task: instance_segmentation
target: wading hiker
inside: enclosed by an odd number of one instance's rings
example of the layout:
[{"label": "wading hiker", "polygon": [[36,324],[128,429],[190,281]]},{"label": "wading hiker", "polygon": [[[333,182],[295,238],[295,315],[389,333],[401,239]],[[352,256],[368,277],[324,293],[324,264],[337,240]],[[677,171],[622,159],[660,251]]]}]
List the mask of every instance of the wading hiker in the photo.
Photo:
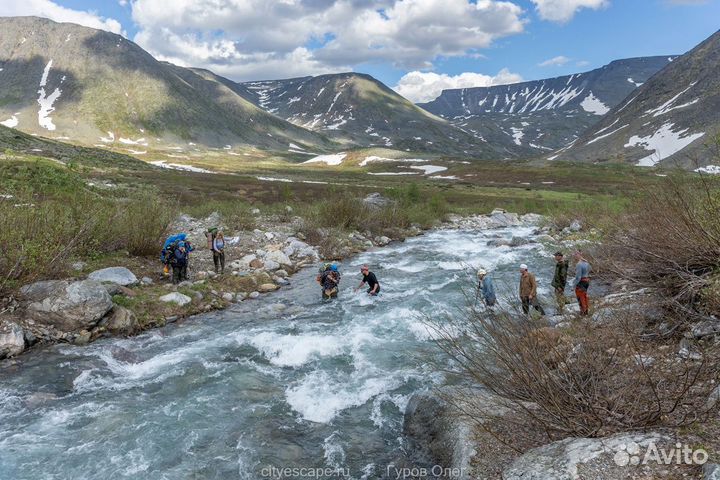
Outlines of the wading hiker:
[{"label": "wading hiker", "polygon": [[523,312],[528,316],[531,306],[543,316],[545,315],[544,310],[537,300],[537,283],[534,274],[530,273],[526,264],[520,264],[520,271],[521,273],[519,290],[522,307]]},{"label": "wading hiker", "polygon": [[213,252],[213,261],[216,275],[224,273],[225,263],[225,256],[224,249],[225,245],[224,234],[216,227],[212,227],[205,233],[208,240],[208,248]]},{"label": "wading hiker", "polygon": [[584,259],[581,251],[576,251],[574,255],[576,262],[576,274],[574,280],[575,292],[580,308],[580,315],[584,316],[589,314],[589,303],[588,292],[590,281],[590,273],[591,267],[588,261]]},{"label": "wading hiker", "polygon": [[375,274],[369,271],[369,265],[363,265],[360,270],[363,277],[359,285],[355,290],[356,292],[364,286],[367,285],[368,287],[367,293],[371,296],[377,296],[380,292],[380,285]]},{"label": "wading hiker", "polygon": [[494,286],[491,278],[487,275],[487,271],[483,269],[479,269],[477,273],[478,281],[478,294],[481,294],[485,305],[488,307],[493,307],[496,302],[496,296]]},{"label": "wading hiker", "polygon": [[323,300],[327,300],[337,298],[340,279],[340,274],[337,265],[333,264],[324,264],[320,272],[316,278],[317,282],[321,285]]},{"label": "wading hiker", "polygon": [[555,296],[557,304],[557,314],[563,314],[566,302],[565,291],[569,265],[569,261],[565,259],[562,252],[559,251],[554,254],[554,258],[556,263],[554,276],[551,285],[555,291]]}]

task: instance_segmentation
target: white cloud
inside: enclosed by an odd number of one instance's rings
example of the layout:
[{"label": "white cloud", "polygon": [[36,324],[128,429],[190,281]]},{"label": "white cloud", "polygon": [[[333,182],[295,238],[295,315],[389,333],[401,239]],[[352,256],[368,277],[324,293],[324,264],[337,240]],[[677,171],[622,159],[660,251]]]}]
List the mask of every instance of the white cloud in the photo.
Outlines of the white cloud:
[{"label": "white cloud", "polygon": [[119,34],[123,33],[121,23],[114,19],[102,17],[91,11],[85,11],[75,10],[61,6],[49,0],[23,0],[21,1],[6,1],[0,2],[0,16],[36,16],[48,18],[57,22],[65,22],[74,23],[88,27],[104,30]]},{"label": "white cloud", "polygon": [[350,69],[363,62],[389,62],[401,68],[430,68],[437,57],[476,56],[479,50],[490,46],[496,39],[522,32],[525,24],[524,11],[513,2],[496,0],[325,0],[186,0],[170,2],[163,0],[137,0],[131,2],[133,19],[139,28],[135,41],[157,57],[183,64],[208,68],[240,80],[285,77]]},{"label": "white cloud", "polygon": [[424,72],[416,71],[410,72],[402,77],[394,88],[398,93],[415,103],[422,103],[434,100],[446,89],[481,87],[521,82],[522,76],[512,73],[507,69],[502,69],[497,75],[493,76],[476,73],[468,72],[453,76],[431,72]]},{"label": "white cloud", "polygon": [[541,67],[558,66],[562,66],[568,63],[571,59],[565,56],[561,55],[544,61],[538,64]]},{"label": "white cloud", "polygon": [[609,6],[611,0],[530,0],[535,4],[537,12],[542,19],[556,22],[565,23],[572,19],[578,10],[585,8],[593,9],[595,10]]}]

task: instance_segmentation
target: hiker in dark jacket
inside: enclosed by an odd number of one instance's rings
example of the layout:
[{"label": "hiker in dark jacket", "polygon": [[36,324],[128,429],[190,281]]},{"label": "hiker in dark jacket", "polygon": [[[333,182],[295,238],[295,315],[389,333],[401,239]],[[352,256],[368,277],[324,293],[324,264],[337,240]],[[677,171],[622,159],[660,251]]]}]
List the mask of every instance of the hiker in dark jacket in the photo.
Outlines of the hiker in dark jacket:
[{"label": "hiker in dark jacket", "polygon": [[556,263],[554,276],[551,285],[554,288],[557,305],[557,314],[563,314],[566,302],[565,291],[569,265],[569,261],[565,259],[563,253],[558,251],[554,256]]},{"label": "hiker in dark jacket", "polygon": [[170,263],[173,272],[172,279],[173,284],[177,284],[187,280],[188,252],[188,248],[184,242],[179,242],[175,248],[170,259]]}]

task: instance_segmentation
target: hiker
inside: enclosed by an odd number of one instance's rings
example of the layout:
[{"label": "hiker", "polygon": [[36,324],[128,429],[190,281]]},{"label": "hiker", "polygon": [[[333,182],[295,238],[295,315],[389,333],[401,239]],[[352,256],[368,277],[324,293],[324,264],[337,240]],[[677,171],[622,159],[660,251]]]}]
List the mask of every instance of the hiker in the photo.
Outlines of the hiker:
[{"label": "hiker", "polygon": [[590,273],[591,267],[588,261],[584,259],[581,251],[576,251],[574,255],[576,262],[576,274],[574,280],[575,292],[580,308],[580,315],[585,316],[589,314],[589,303],[588,292],[590,281]]},{"label": "hiker", "polygon": [[554,258],[556,263],[554,276],[551,285],[554,288],[558,314],[563,314],[566,302],[565,291],[567,281],[567,277],[569,265],[569,261],[564,258],[564,254],[559,251],[554,254]]},{"label": "hiker", "polygon": [[496,302],[496,298],[494,286],[491,278],[487,275],[487,271],[482,268],[478,270],[477,275],[479,283],[478,284],[478,293],[481,294],[485,305],[488,307],[493,307]]},{"label": "hiker", "polygon": [[189,255],[188,247],[184,241],[180,241],[175,246],[172,252],[172,256],[170,258],[170,264],[172,268],[172,284],[178,284],[187,280],[188,255]]},{"label": "hiker", "polygon": [[363,265],[360,270],[363,277],[359,285],[355,290],[356,292],[367,284],[368,287],[367,294],[371,296],[377,296],[380,292],[380,285],[375,274],[369,271],[369,265]]},{"label": "hiker", "polygon": [[217,274],[224,274],[225,262],[225,256],[224,249],[225,245],[224,234],[216,227],[212,227],[205,233],[208,240],[208,248],[213,252],[213,260],[215,272]]},{"label": "hiker", "polygon": [[171,276],[171,260],[178,242],[185,241],[188,235],[184,233],[180,233],[169,236],[164,243],[160,255],[160,259],[163,266],[163,271],[162,276],[167,277]]},{"label": "hiker", "polygon": [[340,280],[340,274],[337,265],[333,264],[324,264],[322,271],[318,275],[316,279],[321,286],[322,290],[322,296],[323,300],[327,300],[337,298],[338,292],[338,287]]},{"label": "hiker", "polygon": [[519,291],[522,304],[522,309],[525,314],[528,315],[531,306],[543,316],[545,315],[544,310],[537,300],[537,283],[534,274],[530,273],[526,264],[520,264],[520,270],[521,274]]}]

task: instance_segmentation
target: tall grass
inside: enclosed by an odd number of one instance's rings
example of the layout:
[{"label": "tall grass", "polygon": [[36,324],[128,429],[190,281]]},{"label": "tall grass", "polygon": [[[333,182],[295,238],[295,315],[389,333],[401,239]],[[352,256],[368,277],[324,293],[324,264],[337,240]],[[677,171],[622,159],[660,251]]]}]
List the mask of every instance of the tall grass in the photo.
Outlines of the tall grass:
[{"label": "tall grass", "polygon": [[137,193],[128,198],[99,194],[87,188],[85,183],[68,170],[60,167],[29,163],[17,165],[12,168],[5,166],[0,172],[0,190],[7,198],[0,199],[0,293],[6,293],[21,285],[40,278],[54,278],[65,272],[71,259],[105,254],[122,250],[134,255],[148,255],[156,253],[173,215],[172,210],[167,203],[151,193]]}]

